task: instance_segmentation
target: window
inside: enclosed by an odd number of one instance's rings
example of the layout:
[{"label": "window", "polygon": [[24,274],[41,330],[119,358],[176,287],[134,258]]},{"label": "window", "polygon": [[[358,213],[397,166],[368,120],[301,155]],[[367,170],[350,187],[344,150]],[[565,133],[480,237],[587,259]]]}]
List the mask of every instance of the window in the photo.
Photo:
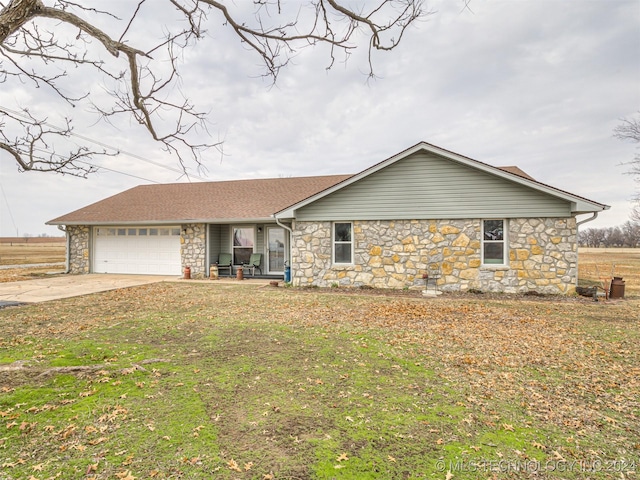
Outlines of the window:
[{"label": "window", "polygon": [[353,263],[352,259],[353,255],[352,227],[352,223],[334,223],[333,236],[333,262],[336,264],[349,264]]},{"label": "window", "polygon": [[506,256],[507,250],[505,232],[505,220],[484,220],[482,226],[482,263],[486,265],[506,265]]},{"label": "window", "polygon": [[254,231],[253,227],[233,227],[233,265],[241,265],[249,262],[250,257],[254,250]]}]

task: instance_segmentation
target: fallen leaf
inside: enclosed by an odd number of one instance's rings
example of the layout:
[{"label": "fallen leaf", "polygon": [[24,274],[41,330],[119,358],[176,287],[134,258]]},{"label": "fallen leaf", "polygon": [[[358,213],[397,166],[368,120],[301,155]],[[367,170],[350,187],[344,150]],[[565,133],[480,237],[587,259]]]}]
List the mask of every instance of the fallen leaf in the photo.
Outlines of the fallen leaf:
[{"label": "fallen leaf", "polygon": [[227,464],[229,469],[238,472],[242,472],[242,471],[235,460],[233,459],[232,459],[227,462]]},{"label": "fallen leaf", "polygon": [[89,445],[99,445],[99,444],[107,441],[109,439],[106,437],[100,437],[89,441]]},{"label": "fallen leaf", "polygon": [[122,480],[134,480],[138,477],[133,476],[129,470],[122,472],[118,472],[114,475],[118,478]]}]

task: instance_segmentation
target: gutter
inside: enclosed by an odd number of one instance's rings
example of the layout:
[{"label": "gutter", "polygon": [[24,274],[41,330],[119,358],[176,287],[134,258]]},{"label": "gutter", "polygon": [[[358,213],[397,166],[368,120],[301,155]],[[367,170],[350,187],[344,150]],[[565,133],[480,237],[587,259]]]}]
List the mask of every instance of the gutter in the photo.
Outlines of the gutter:
[{"label": "gutter", "polygon": [[62,225],[58,225],[57,228],[65,233],[66,241],[65,265],[65,269],[64,273],[68,275],[70,268],[70,237],[69,233],[66,228]]}]

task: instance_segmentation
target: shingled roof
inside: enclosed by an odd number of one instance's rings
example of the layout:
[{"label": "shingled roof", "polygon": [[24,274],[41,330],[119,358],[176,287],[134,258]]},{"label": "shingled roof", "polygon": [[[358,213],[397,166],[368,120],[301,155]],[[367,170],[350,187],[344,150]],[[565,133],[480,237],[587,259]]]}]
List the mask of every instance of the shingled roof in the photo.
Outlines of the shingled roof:
[{"label": "shingled roof", "polygon": [[319,176],[210,182],[143,185],[128,190],[47,222],[47,224],[74,225],[175,223],[223,221],[253,221],[270,219],[273,214],[307,198],[350,177],[352,175],[335,175],[331,176]]},{"label": "shingled roof", "polygon": [[295,209],[328,195],[418,151],[426,151],[530,187],[572,202],[572,213],[586,213],[606,210],[610,207],[538,182],[516,166],[495,167],[426,143],[422,142],[355,175],[314,176],[193,183],[146,185],[136,187],[47,222],[54,225],[180,224],[185,223],[224,223],[269,221],[274,215],[283,218],[295,214]]}]

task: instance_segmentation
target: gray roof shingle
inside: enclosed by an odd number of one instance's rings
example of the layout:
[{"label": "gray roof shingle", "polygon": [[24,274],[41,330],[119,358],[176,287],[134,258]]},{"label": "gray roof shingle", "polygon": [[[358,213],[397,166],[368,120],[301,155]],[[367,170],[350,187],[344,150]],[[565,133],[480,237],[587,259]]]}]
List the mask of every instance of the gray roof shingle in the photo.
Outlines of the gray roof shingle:
[{"label": "gray roof shingle", "polygon": [[147,185],[138,186],[49,221],[48,224],[75,225],[154,223],[183,223],[187,221],[228,221],[269,219],[272,214],[307,198],[350,177],[352,175],[335,175],[331,176],[318,176],[245,180],[212,182]]}]

